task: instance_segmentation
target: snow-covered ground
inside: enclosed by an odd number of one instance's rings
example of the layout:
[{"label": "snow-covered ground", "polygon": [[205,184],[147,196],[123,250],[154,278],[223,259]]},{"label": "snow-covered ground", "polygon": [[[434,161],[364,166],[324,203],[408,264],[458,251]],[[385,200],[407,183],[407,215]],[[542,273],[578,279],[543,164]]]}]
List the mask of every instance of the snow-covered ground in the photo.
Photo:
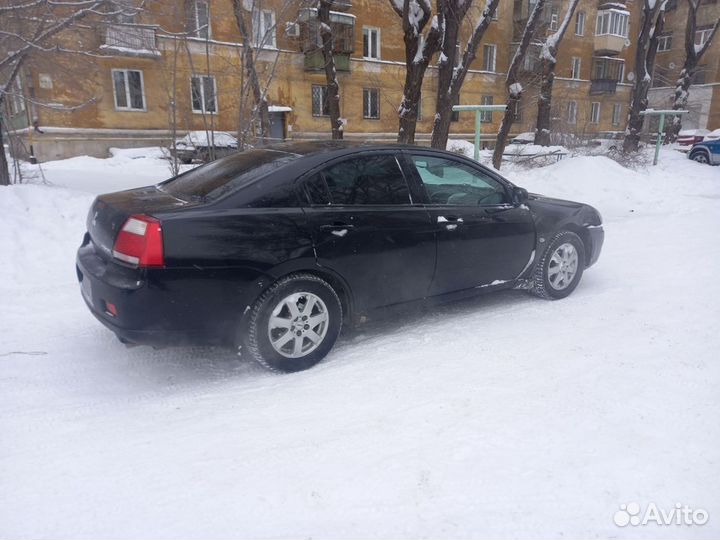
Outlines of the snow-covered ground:
[{"label": "snow-covered ground", "polygon": [[[527,537],[720,537],[720,248],[720,169],[692,163],[679,153],[664,151],[659,167],[634,173],[603,157],[573,157],[542,169],[510,171],[510,178],[532,191],[594,203],[605,217],[606,241],[603,255],[570,298],[555,303],[538,300],[519,292],[505,292],[369,325],[344,337],[325,361],[312,370],[288,376],[276,376],[219,349],[126,349],[87,312],[76,283],[74,259],[93,194],[151,183],[168,176],[168,165],[151,154],[122,152],[112,159],[77,158],[44,165],[49,185],[18,185],[0,191],[0,537],[60,538],[346,537]],[[622,505],[634,502],[670,511],[677,502],[709,513],[705,526],[614,525],[613,516]]]}]

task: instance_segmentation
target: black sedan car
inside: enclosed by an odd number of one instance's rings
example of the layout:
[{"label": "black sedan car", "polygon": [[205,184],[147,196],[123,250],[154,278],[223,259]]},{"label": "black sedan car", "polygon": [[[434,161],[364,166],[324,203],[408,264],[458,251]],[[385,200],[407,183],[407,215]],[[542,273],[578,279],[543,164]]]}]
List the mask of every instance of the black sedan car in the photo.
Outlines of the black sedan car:
[{"label": "black sedan car", "polygon": [[83,296],[92,313],[124,342],[159,346],[171,344],[220,344],[239,348],[269,369],[288,372],[311,368],[331,350],[343,324],[357,322],[379,311],[420,301],[450,299],[500,289],[521,288],[547,299],[566,298],[577,286],[585,269],[598,260],[604,237],[600,214],[588,205],[528,194],[493,171],[457,154],[422,147],[304,142],[249,150],[209,163],[154,186],[98,196],[88,214],[87,231],[77,255],[77,273]]}]

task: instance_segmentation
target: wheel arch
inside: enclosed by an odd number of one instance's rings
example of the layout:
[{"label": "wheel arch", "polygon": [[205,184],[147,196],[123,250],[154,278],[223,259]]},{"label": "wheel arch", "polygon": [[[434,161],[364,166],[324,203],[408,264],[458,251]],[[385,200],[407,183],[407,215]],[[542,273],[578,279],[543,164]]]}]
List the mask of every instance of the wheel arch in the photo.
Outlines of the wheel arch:
[{"label": "wheel arch", "polygon": [[710,164],[712,161],[711,153],[710,153],[709,149],[708,149],[704,147],[697,147],[699,148],[692,149],[689,154],[688,157],[692,160],[696,155],[701,154],[705,154]]},{"label": "wheel arch", "polygon": [[554,236],[564,231],[574,232],[582,240],[584,249],[584,266],[586,267],[590,264],[593,251],[592,239],[587,228],[571,222],[567,222],[556,230],[552,236]]}]

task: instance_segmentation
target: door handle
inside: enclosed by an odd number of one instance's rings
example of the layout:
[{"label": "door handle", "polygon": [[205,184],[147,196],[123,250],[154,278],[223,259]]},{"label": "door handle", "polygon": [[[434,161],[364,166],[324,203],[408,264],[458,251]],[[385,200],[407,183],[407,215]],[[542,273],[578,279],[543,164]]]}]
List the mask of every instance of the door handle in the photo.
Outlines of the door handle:
[{"label": "door handle", "polygon": [[447,216],[437,216],[437,223],[444,225],[447,230],[452,231],[456,230],[458,225],[464,223],[463,219],[461,217],[451,216],[445,217]]},{"label": "door handle", "polygon": [[332,234],[339,237],[344,237],[350,230],[354,229],[354,225],[336,222],[332,224],[324,224],[320,226],[320,231],[328,231]]}]

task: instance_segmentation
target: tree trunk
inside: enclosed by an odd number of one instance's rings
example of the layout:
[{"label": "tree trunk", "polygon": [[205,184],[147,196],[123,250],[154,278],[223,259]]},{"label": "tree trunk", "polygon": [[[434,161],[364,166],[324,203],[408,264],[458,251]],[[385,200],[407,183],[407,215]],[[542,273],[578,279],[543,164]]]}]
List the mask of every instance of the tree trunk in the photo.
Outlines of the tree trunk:
[{"label": "tree trunk", "polygon": [[444,30],[442,46],[442,54],[439,66],[436,106],[436,114],[434,119],[431,142],[431,147],[445,149],[449,135],[452,112],[452,106],[459,101],[459,95],[467,73],[476,57],[477,49],[488,27],[497,8],[499,0],[488,0],[481,17],[474,28],[459,65],[457,65],[457,51],[456,46],[458,42],[459,30],[464,17],[472,2],[468,1],[454,2],[447,0],[443,2],[438,2],[440,14],[444,23]]},{"label": "tree trunk", "polygon": [[534,143],[543,146],[550,146],[551,120],[552,94],[554,80],[556,63],[549,60],[543,59],[542,64],[542,76],[538,101],[538,106],[536,128]]},{"label": "tree trunk", "polygon": [[325,70],[327,89],[328,111],[330,119],[332,138],[335,140],[343,138],[343,126],[340,117],[340,99],[339,86],[333,52],[333,38],[329,14],[332,2],[331,0],[319,0],[317,12],[317,19],[320,26],[320,33],[322,41],[322,51]]},{"label": "tree trunk", "polygon": [[504,116],[497,136],[492,161],[495,168],[500,169],[503,154],[507,143],[507,139],[514,121],[517,105],[521,98],[523,89],[518,80],[518,71],[526,55],[529,46],[539,24],[546,0],[537,0],[534,8],[528,19],[519,44],[508,70],[505,83],[508,94]]},{"label": "tree trunk", "polygon": [[243,46],[242,60],[244,69],[248,79],[253,96],[254,103],[257,116],[260,120],[260,130],[259,137],[261,141],[265,141],[269,135],[269,116],[268,105],[265,93],[262,89],[257,72],[255,64],[255,50],[252,40],[252,28],[246,23],[243,9],[243,0],[233,0],[233,10]]},{"label": "tree trunk", "polygon": [[[694,42],[697,26],[697,12],[699,5],[699,0],[688,0],[688,14],[685,33],[685,60],[676,85],[672,110],[682,110],[687,108],[689,92],[692,82],[692,78],[696,71],[701,58],[714,38],[720,24],[720,18],[715,22],[712,32],[702,48],[696,51]],[[675,142],[682,127],[682,116],[676,116],[666,125],[665,143]]]},{"label": "tree trunk", "polygon": [[628,117],[628,122],[623,143],[623,153],[637,152],[644,122],[644,116],[639,113],[647,109],[648,103],[648,92],[651,86],[651,76],[646,67],[653,65],[657,49],[657,37],[662,30],[664,20],[663,3],[657,1],[652,9],[645,0],[635,59],[635,79],[631,93],[631,99]]},{"label": "tree trunk", "polygon": [[[4,126],[2,118],[0,118],[0,186],[7,186],[11,184],[11,179],[9,169],[9,164],[7,160],[4,145]],[[3,99],[0,99],[0,111],[4,106]]]},{"label": "tree trunk", "polygon": [[572,0],[567,10],[559,29],[545,40],[542,53],[542,70],[536,127],[535,144],[546,146],[550,145],[552,94],[555,74],[556,62],[559,46],[572,19],[579,0]]}]

